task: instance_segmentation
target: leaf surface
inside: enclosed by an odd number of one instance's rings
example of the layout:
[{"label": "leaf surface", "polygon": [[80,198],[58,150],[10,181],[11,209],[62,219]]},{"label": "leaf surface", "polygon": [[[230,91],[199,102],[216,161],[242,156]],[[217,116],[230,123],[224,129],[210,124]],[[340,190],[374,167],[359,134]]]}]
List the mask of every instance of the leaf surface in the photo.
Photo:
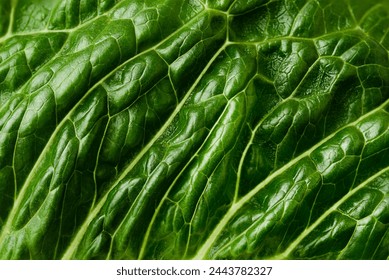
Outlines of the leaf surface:
[{"label": "leaf surface", "polygon": [[276,0],[173,0],[120,1],[76,0],[0,0],[0,201],[0,258],[7,259],[389,259],[389,6],[387,1],[351,0]]}]

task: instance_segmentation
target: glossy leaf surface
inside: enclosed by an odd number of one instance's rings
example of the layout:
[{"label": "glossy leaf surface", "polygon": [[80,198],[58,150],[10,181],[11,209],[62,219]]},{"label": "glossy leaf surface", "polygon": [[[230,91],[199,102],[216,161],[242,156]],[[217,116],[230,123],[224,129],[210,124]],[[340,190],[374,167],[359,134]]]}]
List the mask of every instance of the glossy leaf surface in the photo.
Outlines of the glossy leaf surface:
[{"label": "glossy leaf surface", "polygon": [[389,3],[385,0],[208,0],[52,0],[0,0],[0,258],[9,259],[389,259]]}]

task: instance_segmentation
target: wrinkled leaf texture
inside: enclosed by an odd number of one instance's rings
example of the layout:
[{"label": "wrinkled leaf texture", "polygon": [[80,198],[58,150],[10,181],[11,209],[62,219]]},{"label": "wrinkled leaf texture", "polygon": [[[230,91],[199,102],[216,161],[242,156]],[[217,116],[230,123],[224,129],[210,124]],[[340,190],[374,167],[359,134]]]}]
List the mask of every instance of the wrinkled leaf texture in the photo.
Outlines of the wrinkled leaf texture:
[{"label": "wrinkled leaf texture", "polygon": [[153,0],[0,0],[0,258],[9,259],[389,259],[389,3],[385,0]]}]

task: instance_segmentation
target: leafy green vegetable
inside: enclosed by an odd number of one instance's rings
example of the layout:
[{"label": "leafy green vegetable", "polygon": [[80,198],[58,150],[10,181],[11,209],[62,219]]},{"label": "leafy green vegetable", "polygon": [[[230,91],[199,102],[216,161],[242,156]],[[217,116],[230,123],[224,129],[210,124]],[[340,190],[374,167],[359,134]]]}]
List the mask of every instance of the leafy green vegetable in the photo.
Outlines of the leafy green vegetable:
[{"label": "leafy green vegetable", "polygon": [[317,259],[389,259],[389,4],[387,0],[118,0],[0,0],[0,258],[7,259]]}]

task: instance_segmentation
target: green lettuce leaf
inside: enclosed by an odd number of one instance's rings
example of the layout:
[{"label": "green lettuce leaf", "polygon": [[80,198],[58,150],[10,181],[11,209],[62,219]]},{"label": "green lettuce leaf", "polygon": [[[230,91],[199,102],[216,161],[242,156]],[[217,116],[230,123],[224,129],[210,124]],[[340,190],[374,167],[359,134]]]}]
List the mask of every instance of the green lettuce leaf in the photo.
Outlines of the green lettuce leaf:
[{"label": "green lettuce leaf", "polygon": [[0,0],[0,259],[389,259],[389,4],[386,0],[91,0]]}]

